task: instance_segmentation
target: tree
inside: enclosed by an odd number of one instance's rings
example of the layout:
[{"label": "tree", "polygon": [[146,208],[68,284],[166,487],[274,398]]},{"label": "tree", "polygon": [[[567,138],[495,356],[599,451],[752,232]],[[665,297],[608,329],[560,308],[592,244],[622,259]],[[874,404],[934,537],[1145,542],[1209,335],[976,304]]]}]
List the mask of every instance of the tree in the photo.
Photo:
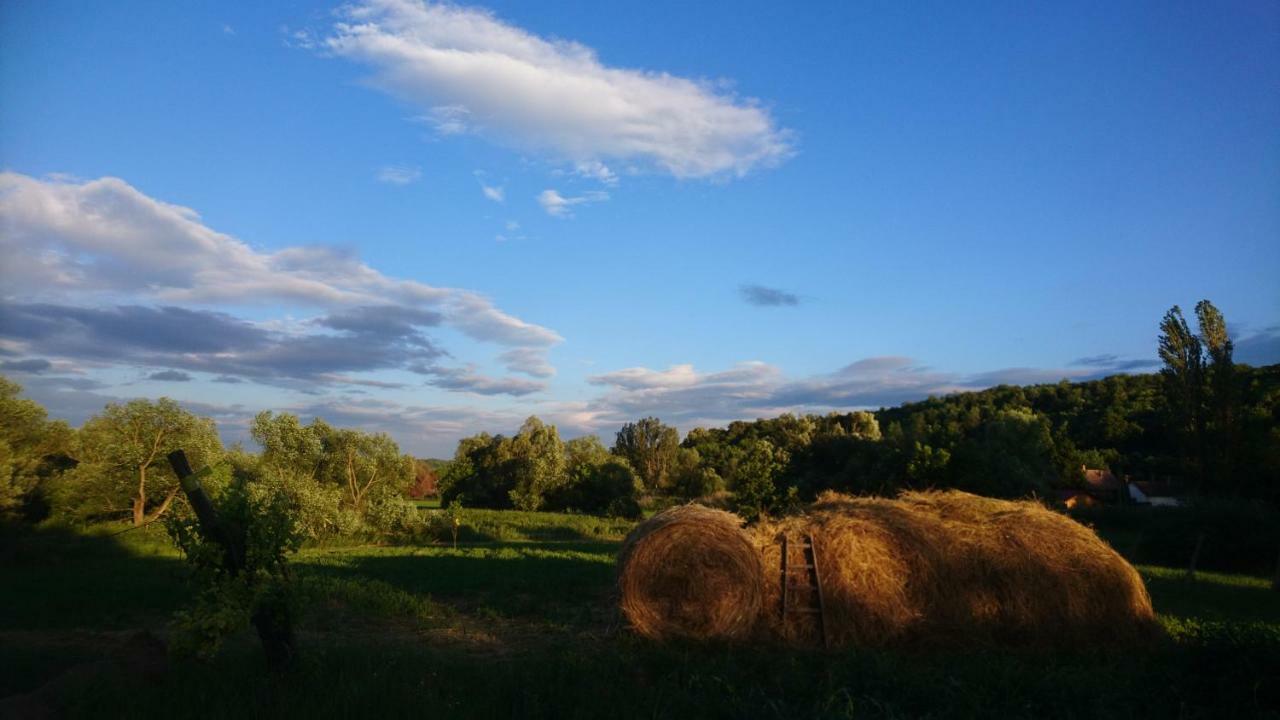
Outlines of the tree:
[{"label": "tree", "polygon": [[61,421],[49,422],[43,407],[31,400],[19,397],[21,386],[0,376],[0,520],[20,518],[39,519],[41,513],[33,511],[36,505],[42,504],[39,495],[44,482],[60,470],[67,467],[72,436],[71,430]]},{"label": "tree", "polygon": [[778,452],[770,441],[763,439],[750,439],[741,446],[742,457],[738,464],[734,487],[736,511],[751,520],[773,510],[778,506],[782,499],[775,482],[786,464],[786,460],[778,457]]},{"label": "tree", "polygon": [[343,487],[349,505],[359,514],[365,515],[369,493],[376,488],[388,487],[397,490],[407,485],[413,476],[412,459],[401,454],[395,441],[385,433],[367,433],[350,429],[329,430],[322,440],[324,451],[324,479]]},{"label": "tree", "polygon": [[514,507],[525,510],[536,510],[543,504],[544,496],[565,483],[565,448],[555,426],[543,424],[537,417],[529,417],[514,437],[483,433],[461,440],[452,462],[440,480],[442,502],[446,503],[463,495],[472,507],[505,508]]},{"label": "tree", "polygon": [[405,517],[416,516],[403,493],[415,477],[413,458],[401,454],[395,441],[384,433],[367,433],[351,429],[335,429],[318,417],[305,427],[294,414],[264,412],[255,417],[251,430],[252,437],[263,447],[262,463],[271,481],[279,484],[301,508],[300,525],[313,536],[356,530],[362,521],[378,529],[390,529]]},{"label": "tree", "polygon": [[572,439],[564,443],[565,466],[563,483],[546,493],[544,506],[553,510],[570,510],[589,513],[602,513],[615,516],[637,517],[640,509],[636,497],[640,488],[638,478],[627,461],[610,453],[595,435]]},{"label": "tree", "polygon": [[1203,483],[1203,458],[1205,427],[1203,410],[1204,364],[1201,341],[1189,328],[1179,306],[1175,305],[1166,314],[1160,324],[1161,335],[1158,340],[1158,354],[1164,365],[1160,372],[1164,382],[1166,397],[1176,432],[1190,442],[1193,448],[1191,461],[1195,476]]},{"label": "tree", "polygon": [[618,431],[612,451],[616,455],[626,458],[639,475],[647,491],[656,492],[665,487],[680,445],[678,434],[675,428],[664,424],[656,418],[648,417],[633,423],[627,423]]},{"label": "tree", "polygon": [[274,470],[318,481],[324,462],[323,438],[331,432],[330,428],[317,418],[310,426],[303,426],[296,415],[286,413],[274,414],[270,411],[264,411],[256,415],[250,430],[251,437],[262,447],[262,461]]},{"label": "tree", "polygon": [[953,462],[956,487],[980,494],[997,497],[1016,498],[1047,494],[1050,482],[1056,475],[1054,447],[1048,419],[1028,409],[1009,409],[999,411],[994,417],[979,427],[972,437],[957,450]]},{"label": "tree", "polygon": [[554,425],[547,425],[534,415],[527,419],[511,442],[511,458],[506,469],[512,476],[510,498],[516,508],[530,511],[538,509],[547,493],[564,484],[565,457],[564,446]]},{"label": "tree", "polygon": [[1202,300],[1194,307],[1200,332],[1193,336],[1178,306],[1174,306],[1165,316],[1160,326],[1159,353],[1164,365],[1161,372],[1165,382],[1165,397],[1177,431],[1192,449],[1187,463],[1200,491],[1226,491],[1232,476],[1238,436],[1236,425],[1238,381],[1233,358],[1233,346],[1223,314],[1208,300]]},{"label": "tree", "polygon": [[1233,357],[1233,343],[1229,336],[1223,315],[1209,300],[1203,300],[1196,304],[1195,310],[1199,326],[1201,343],[1207,355],[1207,363],[1204,394],[1207,406],[1206,425],[1212,425],[1205,440],[1209,443],[1206,471],[1217,490],[1225,490],[1233,477],[1235,451],[1238,440],[1236,424],[1237,380]]},{"label": "tree", "polygon": [[213,420],[191,414],[168,397],[154,402],[144,399],[108,404],[102,413],[89,419],[77,434],[75,481],[67,487],[69,504],[80,505],[91,512],[118,512],[127,502],[133,525],[138,526],[157,519],[168,510],[180,488],[164,457],[173,450],[182,449],[199,465],[213,465],[221,455],[222,449]]},{"label": "tree", "polygon": [[439,475],[430,461],[414,458],[414,477],[412,485],[407,490],[409,497],[415,499],[420,499],[437,495],[438,491]]},{"label": "tree", "polygon": [[724,482],[713,468],[704,465],[698,451],[692,448],[680,447],[671,475],[671,487],[675,494],[685,498],[694,498],[703,497],[724,489]]}]

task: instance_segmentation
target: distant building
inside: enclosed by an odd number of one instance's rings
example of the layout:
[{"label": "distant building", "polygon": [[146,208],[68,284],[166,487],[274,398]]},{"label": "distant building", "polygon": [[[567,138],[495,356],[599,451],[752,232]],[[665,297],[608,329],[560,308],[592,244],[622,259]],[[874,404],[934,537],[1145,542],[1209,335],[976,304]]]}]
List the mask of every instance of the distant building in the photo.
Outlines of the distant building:
[{"label": "distant building", "polygon": [[1155,507],[1175,507],[1183,504],[1185,497],[1179,486],[1167,479],[1163,480],[1135,481],[1128,476],[1118,477],[1110,470],[1089,468],[1081,465],[1081,486],[1057,490],[1057,500],[1070,509],[1111,504],[1131,504]]},{"label": "distant building", "polygon": [[1084,492],[1099,503],[1108,504],[1117,504],[1125,497],[1124,490],[1125,483],[1114,475],[1110,470],[1088,468],[1082,465],[1081,469],[1084,481]]},{"label": "distant building", "polygon": [[1172,483],[1165,481],[1136,481],[1127,483],[1130,500],[1138,504],[1146,504],[1155,507],[1175,507],[1182,504],[1181,494]]}]

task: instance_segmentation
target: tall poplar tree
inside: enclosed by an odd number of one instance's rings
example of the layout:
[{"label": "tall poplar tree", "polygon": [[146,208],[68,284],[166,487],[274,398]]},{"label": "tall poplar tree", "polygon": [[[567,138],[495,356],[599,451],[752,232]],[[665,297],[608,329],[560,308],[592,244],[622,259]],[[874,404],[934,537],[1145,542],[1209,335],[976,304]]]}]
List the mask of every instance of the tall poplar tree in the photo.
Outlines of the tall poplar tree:
[{"label": "tall poplar tree", "polygon": [[1195,309],[1200,331],[1200,340],[1207,357],[1205,372],[1206,436],[1206,474],[1217,489],[1228,490],[1232,482],[1235,448],[1237,442],[1236,423],[1236,375],[1233,357],[1233,347],[1223,315],[1208,299],[1198,302]]},{"label": "tall poplar tree", "polygon": [[1184,453],[1197,480],[1197,490],[1203,485],[1204,474],[1203,459],[1205,426],[1203,409],[1204,363],[1201,341],[1190,329],[1179,306],[1175,305],[1165,315],[1160,324],[1161,332],[1158,343],[1158,354],[1164,365],[1161,370],[1167,402],[1177,434],[1182,438]]}]

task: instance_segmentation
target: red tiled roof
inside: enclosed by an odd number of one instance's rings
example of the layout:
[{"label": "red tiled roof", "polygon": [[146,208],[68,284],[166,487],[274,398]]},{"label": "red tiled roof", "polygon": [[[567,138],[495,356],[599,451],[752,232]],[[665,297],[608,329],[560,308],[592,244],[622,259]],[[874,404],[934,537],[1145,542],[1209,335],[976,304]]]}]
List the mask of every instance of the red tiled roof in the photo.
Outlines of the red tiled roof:
[{"label": "red tiled roof", "polygon": [[1086,484],[1092,489],[1118,489],[1122,486],[1119,480],[1110,470],[1090,469],[1085,468],[1083,473]]}]

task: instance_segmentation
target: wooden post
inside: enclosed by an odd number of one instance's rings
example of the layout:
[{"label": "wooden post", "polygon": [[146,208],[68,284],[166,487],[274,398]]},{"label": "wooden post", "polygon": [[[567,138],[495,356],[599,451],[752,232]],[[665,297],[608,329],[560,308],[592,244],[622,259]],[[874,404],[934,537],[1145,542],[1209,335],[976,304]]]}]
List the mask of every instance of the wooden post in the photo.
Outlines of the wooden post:
[{"label": "wooden post", "polygon": [[[233,577],[245,570],[245,527],[229,527],[218,515],[216,509],[200,483],[200,479],[209,473],[208,467],[193,473],[183,450],[179,449],[169,454],[168,459],[198,519],[201,535],[224,548],[226,569]],[[293,631],[286,600],[278,597],[265,597],[253,608],[251,620],[257,631],[265,653],[268,666],[273,670],[281,670],[288,666],[296,655]]]},{"label": "wooden post", "polygon": [[214,506],[200,483],[200,479],[208,474],[209,468],[203,468],[198,472],[193,472],[183,450],[179,449],[169,454],[168,459],[173,470],[178,477],[182,489],[196,514],[202,535],[208,540],[214,542],[223,547],[226,554],[226,566],[232,575],[238,575],[244,568],[244,554],[242,538],[236,537],[237,533],[231,532],[220,519]]},{"label": "wooden post", "polygon": [[1205,532],[1200,532],[1197,536],[1195,546],[1190,561],[1187,575],[1189,579],[1195,580],[1195,575],[1205,536]]}]

